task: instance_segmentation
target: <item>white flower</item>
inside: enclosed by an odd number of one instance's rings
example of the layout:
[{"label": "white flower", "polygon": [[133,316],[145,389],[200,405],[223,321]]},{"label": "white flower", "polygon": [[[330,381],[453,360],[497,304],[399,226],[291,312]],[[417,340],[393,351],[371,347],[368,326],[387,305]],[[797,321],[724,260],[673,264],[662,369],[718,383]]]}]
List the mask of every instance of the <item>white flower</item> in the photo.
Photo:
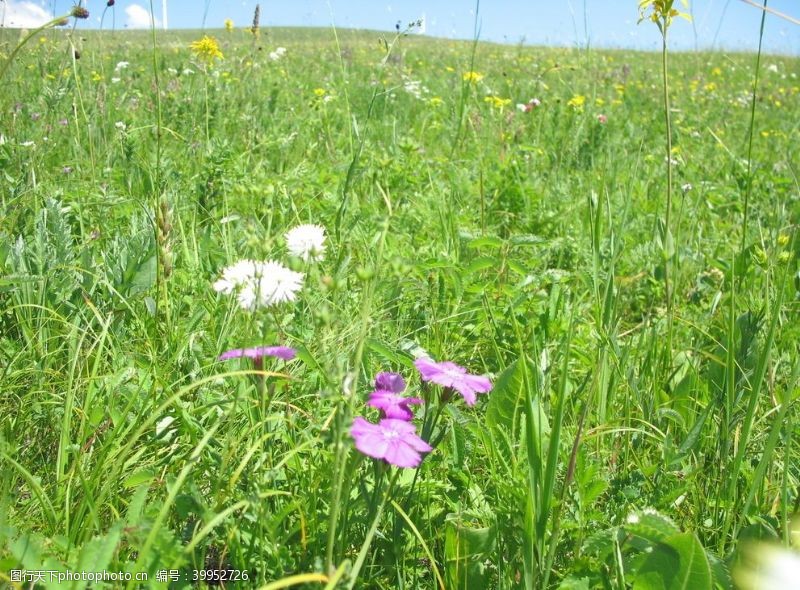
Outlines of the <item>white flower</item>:
[{"label": "white flower", "polygon": [[225,268],[220,279],[213,284],[213,288],[217,291],[226,294],[236,293],[241,308],[251,311],[259,307],[270,306],[294,300],[298,291],[302,286],[303,274],[293,271],[274,261],[254,261],[245,259]]},{"label": "white flower", "polygon": [[306,224],[295,227],[288,231],[285,235],[289,252],[294,256],[301,258],[306,262],[315,261],[319,261],[324,258],[325,244],[325,231],[322,226],[311,224]]},{"label": "white flower", "polygon": [[269,57],[272,61],[276,61],[282,58],[285,54],[287,50],[283,47],[279,47],[274,51],[269,53]]},{"label": "white flower", "polygon": [[128,67],[129,66],[129,62],[125,61],[121,61],[116,64],[115,71],[119,71]]},{"label": "white flower", "polygon": [[116,77],[112,77],[111,80],[111,82],[115,84],[120,82],[121,80],[120,78]]},{"label": "white flower", "polygon": [[767,71],[771,73],[778,73],[778,68],[777,64],[774,64],[774,63],[767,66]]},{"label": "white flower", "polygon": [[115,127],[119,130],[123,132],[126,131],[127,127],[126,123],[122,121],[118,121],[116,122],[115,123]]}]

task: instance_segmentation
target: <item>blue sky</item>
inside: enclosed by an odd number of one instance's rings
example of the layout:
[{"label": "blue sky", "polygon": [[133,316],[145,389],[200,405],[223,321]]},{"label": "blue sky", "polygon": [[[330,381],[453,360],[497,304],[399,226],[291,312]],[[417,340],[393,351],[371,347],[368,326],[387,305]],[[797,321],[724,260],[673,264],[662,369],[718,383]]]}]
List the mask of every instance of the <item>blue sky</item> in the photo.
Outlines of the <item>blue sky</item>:
[{"label": "blue sky", "polygon": [[[483,0],[480,5],[479,18],[482,39],[501,42],[570,46],[590,44],[594,46],[658,49],[659,39],[655,25],[644,23],[637,26],[637,0]],[[449,38],[471,38],[474,26],[475,1],[468,0],[260,0],[263,26],[330,26],[364,28],[391,31],[398,20],[404,23],[425,16],[427,35]],[[690,3],[695,22],[677,21],[671,33],[671,48],[678,49],[706,48],[711,47],[738,50],[752,50],[757,46],[760,11],[740,0],[695,0]],[[205,28],[222,28],[225,18],[231,18],[238,27],[250,24],[256,0],[168,0],[168,24],[170,28],[201,28],[205,20]],[[800,55],[800,27],[775,16],[767,15],[764,44],[768,52]],[[21,22],[35,13],[40,15],[67,12],[73,0],[0,0],[0,18],[4,14],[7,27],[14,20]],[[143,27],[149,22],[149,0],[116,0],[116,26]],[[800,0],[770,0],[768,7],[800,19]],[[81,25],[96,27],[107,0],[83,0],[92,14],[91,22]],[[153,0],[156,17],[161,22],[161,0]]]}]

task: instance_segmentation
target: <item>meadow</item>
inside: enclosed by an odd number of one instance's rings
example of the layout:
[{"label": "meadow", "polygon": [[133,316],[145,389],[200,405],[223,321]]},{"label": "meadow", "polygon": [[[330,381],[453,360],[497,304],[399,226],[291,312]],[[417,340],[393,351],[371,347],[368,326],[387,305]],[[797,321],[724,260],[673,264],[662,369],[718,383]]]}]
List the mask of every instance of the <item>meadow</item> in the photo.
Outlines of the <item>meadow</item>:
[{"label": "meadow", "polygon": [[[799,302],[797,225],[800,220],[800,59],[782,56],[705,52],[668,54],[669,129],[665,119],[662,54],[616,50],[528,47],[345,30],[298,29],[82,32],[64,28],[43,30],[10,59],[25,32],[0,30],[0,540],[0,586],[32,587],[19,571],[147,573],[148,582],[110,578],[96,588],[488,588],[635,589],[789,588],[800,579]],[[43,578],[36,588],[85,588],[88,582]],[[305,250],[285,234],[309,223],[300,233],[315,246]]]}]

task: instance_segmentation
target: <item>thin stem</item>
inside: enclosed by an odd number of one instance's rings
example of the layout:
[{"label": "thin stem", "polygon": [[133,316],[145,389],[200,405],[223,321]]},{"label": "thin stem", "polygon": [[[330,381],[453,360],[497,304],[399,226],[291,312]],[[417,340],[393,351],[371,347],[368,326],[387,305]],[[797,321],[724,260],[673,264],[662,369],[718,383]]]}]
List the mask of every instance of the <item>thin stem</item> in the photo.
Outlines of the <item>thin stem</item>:
[{"label": "thin stem", "polygon": [[667,313],[667,349],[668,359],[672,354],[673,316],[673,288],[670,281],[670,273],[673,254],[671,250],[672,237],[670,229],[672,202],[673,169],[672,162],[671,115],[670,110],[667,42],[668,24],[665,22],[662,32],[662,64],[663,98],[666,132],[666,161],[667,173],[666,206],[664,225],[662,233],[662,249],[668,248],[664,257],[664,278]]},{"label": "thin stem", "polygon": [[750,122],[748,136],[747,167],[747,181],[744,198],[742,233],[740,252],[743,254],[746,246],[749,212],[749,202],[752,189],[753,172],[752,167],[752,156],[757,90],[759,79],[760,63],[762,48],[762,44],[765,22],[767,0],[764,0],[760,26],[760,30],[753,85],[752,92]]}]

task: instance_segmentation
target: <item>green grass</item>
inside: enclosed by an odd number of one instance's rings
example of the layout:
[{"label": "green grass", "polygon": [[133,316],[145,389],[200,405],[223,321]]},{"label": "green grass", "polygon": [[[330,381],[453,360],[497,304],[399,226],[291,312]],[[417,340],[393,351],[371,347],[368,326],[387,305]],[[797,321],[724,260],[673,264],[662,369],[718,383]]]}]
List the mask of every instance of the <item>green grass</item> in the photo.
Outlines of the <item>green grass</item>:
[{"label": "green grass", "polygon": [[[798,275],[800,59],[764,55],[751,119],[755,54],[670,53],[673,157],[672,244],[664,243],[665,135],[660,55],[639,52],[518,47],[402,36],[390,50],[368,31],[267,29],[257,42],[245,31],[214,31],[225,57],[206,70],[188,49],[200,32],[151,33],[76,33],[48,30],[27,44],[7,70],[0,102],[0,581],[9,583],[11,569],[146,572],[154,589],[158,570],[181,572],[172,588],[191,586],[194,570],[247,570],[249,579],[228,587],[256,588],[282,579],[308,587],[417,588],[734,588],[727,571],[750,558],[745,538],[797,548],[800,477],[798,444]],[[243,258],[287,260],[282,234],[301,222],[327,227],[327,258],[307,272],[298,302],[249,314],[211,288],[223,268]],[[376,372],[402,372],[411,393],[432,402],[416,412],[418,430],[436,447],[416,470],[390,467],[357,453],[348,432],[354,415],[378,416],[364,405]],[[423,352],[493,377],[494,390],[469,409],[458,395],[439,405],[440,389],[421,383],[412,361]],[[215,360],[226,349],[279,342],[298,348],[298,361],[265,363],[268,395],[248,362]],[[0,52],[5,60],[19,41],[17,31],[0,31]],[[670,328],[664,288],[667,263],[673,303]],[[514,108],[536,96],[542,105],[527,114]],[[288,51],[278,62],[268,56],[279,45]],[[469,70],[484,76],[478,83],[463,80]]]}]

